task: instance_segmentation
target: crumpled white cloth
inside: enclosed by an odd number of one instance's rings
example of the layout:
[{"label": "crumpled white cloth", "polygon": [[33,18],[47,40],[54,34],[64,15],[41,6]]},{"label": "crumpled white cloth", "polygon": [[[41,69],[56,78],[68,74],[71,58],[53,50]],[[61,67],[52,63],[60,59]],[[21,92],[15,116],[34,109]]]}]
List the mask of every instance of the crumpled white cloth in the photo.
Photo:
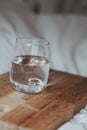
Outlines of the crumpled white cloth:
[{"label": "crumpled white cloth", "polygon": [[0,73],[2,73],[7,71],[11,68],[9,68],[10,58],[12,58],[12,53],[14,49],[15,41],[17,35],[31,36],[35,36],[46,39],[47,40],[50,42],[50,54],[51,68],[58,70],[66,71],[67,72],[76,74],[80,75],[85,76],[87,77],[87,50],[86,52],[87,44],[87,18],[86,16],[82,16],[60,15],[43,15],[45,14],[40,15],[30,14],[27,12],[26,11],[22,12],[14,12],[13,10],[11,11],[6,11],[0,12],[0,43],[1,41],[0,48],[0,58],[2,61],[0,64]]}]

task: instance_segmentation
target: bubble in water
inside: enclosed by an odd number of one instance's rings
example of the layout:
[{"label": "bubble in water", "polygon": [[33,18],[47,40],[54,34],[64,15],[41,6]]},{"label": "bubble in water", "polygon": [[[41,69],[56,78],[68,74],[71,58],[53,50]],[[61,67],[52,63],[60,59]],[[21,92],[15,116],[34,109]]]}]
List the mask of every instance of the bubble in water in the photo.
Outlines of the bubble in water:
[{"label": "bubble in water", "polygon": [[31,85],[36,86],[42,84],[42,81],[40,79],[36,78],[29,78],[28,83],[29,86],[33,86]]}]

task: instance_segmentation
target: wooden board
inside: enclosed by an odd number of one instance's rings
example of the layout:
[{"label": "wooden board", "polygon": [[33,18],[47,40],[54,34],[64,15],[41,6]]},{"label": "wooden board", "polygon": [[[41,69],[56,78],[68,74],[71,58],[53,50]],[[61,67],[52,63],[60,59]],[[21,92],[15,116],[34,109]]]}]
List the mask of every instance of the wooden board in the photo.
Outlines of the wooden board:
[{"label": "wooden board", "polygon": [[73,117],[73,115],[80,111],[80,110],[87,102],[87,78],[82,77],[66,73],[58,71],[52,70],[50,72],[49,80],[47,86],[47,87],[44,91],[37,94],[26,94],[15,91],[12,87],[9,81],[9,74],[7,73],[0,76],[0,129],[5,130],[52,130],[57,130],[55,129],[61,126],[61,125],[69,120]]}]

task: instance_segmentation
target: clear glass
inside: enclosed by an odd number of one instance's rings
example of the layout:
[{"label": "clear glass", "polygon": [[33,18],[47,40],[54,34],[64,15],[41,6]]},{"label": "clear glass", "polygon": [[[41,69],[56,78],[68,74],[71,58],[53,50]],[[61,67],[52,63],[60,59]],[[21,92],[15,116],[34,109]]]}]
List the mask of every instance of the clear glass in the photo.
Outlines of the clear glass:
[{"label": "clear glass", "polygon": [[16,40],[16,45],[14,51],[15,49],[14,59],[12,60],[10,74],[10,81],[12,85],[16,90],[27,93],[37,93],[43,90],[45,87],[47,83],[49,75],[50,63],[48,59],[49,59],[49,42],[46,41],[35,37],[33,38],[22,37],[18,37]]}]

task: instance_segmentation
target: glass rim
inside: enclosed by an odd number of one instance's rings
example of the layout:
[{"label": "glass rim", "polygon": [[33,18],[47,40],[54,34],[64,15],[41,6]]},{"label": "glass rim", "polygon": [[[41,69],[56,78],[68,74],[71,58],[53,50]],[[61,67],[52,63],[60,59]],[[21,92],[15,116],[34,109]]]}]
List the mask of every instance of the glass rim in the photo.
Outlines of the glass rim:
[{"label": "glass rim", "polygon": [[[50,44],[49,41],[46,40],[42,38],[31,36],[32,37],[22,36],[18,36],[17,38],[16,36],[16,41],[23,39],[25,40],[30,40],[32,43],[33,40],[37,42],[38,40],[38,44],[41,43],[46,44],[44,45],[49,45]],[[36,44],[34,41],[33,44]],[[28,41],[28,42],[29,42],[30,41]]]}]

